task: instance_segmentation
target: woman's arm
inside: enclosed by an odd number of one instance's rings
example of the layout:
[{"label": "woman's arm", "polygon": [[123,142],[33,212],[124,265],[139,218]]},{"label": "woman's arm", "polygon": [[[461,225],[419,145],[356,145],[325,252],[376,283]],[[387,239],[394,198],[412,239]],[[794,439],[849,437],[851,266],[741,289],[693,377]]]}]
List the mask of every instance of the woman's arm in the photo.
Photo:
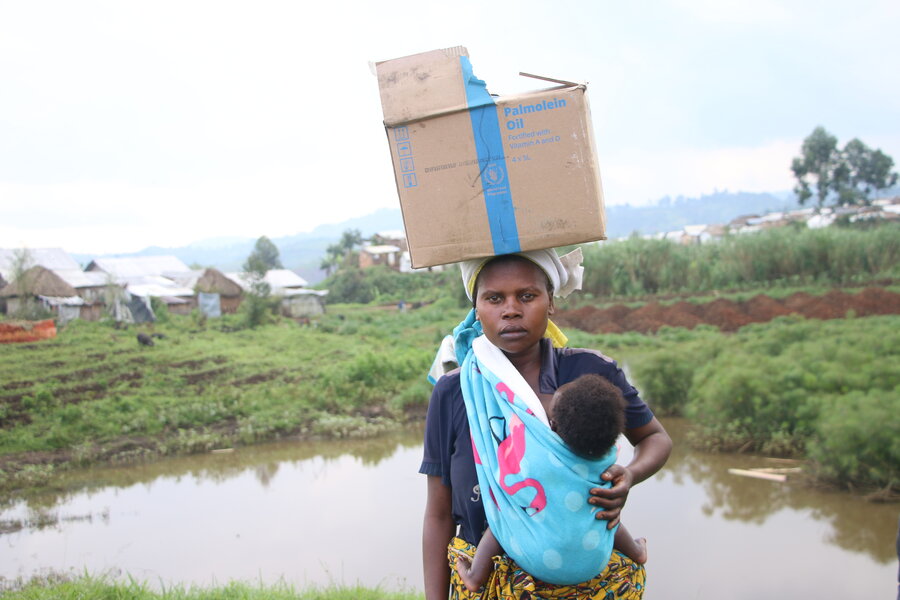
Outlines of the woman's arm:
[{"label": "woman's arm", "polygon": [[611,488],[591,488],[589,502],[604,509],[594,514],[597,519],[609,520],[609,528],[613,527],[619,522],[620,512],[625,503],[631,486],[645,480],[654,474],[665,464],[672,450],[672,441],[660,422],[655,417],[648,423],[640,427],[626,430],[624,435],[634,447],[633,457],[628,466],[614,465],[601,475],[602,479],[613,482]]},{"label": "woman's arm", "polygon": [[423,527],[423,555],[425,600],[446,600],[448,596],[450,571],[447,556],[447,548],[456,528],[452,515],[451,488],[444,484],[440,476],[427,476],[427,496]]}]

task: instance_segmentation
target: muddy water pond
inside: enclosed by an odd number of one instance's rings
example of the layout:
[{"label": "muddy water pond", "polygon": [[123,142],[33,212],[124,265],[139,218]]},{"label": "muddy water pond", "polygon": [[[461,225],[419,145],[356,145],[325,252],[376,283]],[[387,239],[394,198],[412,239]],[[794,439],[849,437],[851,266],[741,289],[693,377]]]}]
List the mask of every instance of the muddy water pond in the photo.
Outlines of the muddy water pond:
[{"label": "muddy water pond", "polygon": [[[49,570],[130,576],[159,586],[175,583],[210,585],[235,580],[270,583],[284,581],[297,585],[335,583],[421,589],[420,534],[425,482],[416,472],[421,456],[421,431],[414,430],[372,440],[279,443],[122,468],[104,468],[71,473],[55,482],[54,491],[0,505],[0,577],[28,576]],[[624,517],[632,533],[649,538],[647,599],[736,599],[766,597],[888,598],[896,595],[897,560],[895,546],[900,506],[868,503],[856,496],[731,475],[727,469],[773,466],[766,458],[695,453],[679,442],[666,470],[633,490]],[[663,420],[677,442],[684,434],[684,421]]]}]

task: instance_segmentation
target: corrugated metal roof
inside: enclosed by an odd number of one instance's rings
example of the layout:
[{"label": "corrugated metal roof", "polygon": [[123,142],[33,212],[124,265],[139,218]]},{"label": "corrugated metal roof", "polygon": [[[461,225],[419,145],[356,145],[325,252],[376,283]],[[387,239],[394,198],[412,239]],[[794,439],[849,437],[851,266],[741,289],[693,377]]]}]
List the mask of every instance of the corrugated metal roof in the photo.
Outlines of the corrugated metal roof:
[{"label": "corrugated metal roof", "polygon": [[53,306],[65,305],[72,306],[80,306],[85,304],[84,300],[78,296],[68,297],[47,296],[39,295],[38,297],[45,301],[49,304]]},{"label": "corrugated metal roof", "polygon": [[[190,288],[181,287],[174,285],[172,281],[164,280],[160,282],[146,281],[142,283],[129,283],[126,287],[127,291],[134,295],[143,297],[152,296],[160,297],[171,296],[194,296],[194,291]],[[169,286],[163,282],[168,281]]]},{"label": "corrugated metal roof", "polygon": [[380,254],[384,254],[400,252],[402,250],[398,247],[393,245],[371,245],[371,246],[362,247],[362,251],[366,252],[373,255]]},{"label": "corrugated metal roof", "polygon": [[[25,249],[28,254],[28,262],[25,266],[26,269],[35,266],[41,266],[52,271],[69,270],[81,270],[80,265],[66,252],[61,248],[36,248],[32,249]],[[11,280],[12,271],[16,256],[23,249],[0,249],[0,275],[6,280]]]},{"label": "corrugated metal roof", "polygon": [[[285,289],[300,288],[308,286],[307,281],[292,271],[285,269],[272,269],[267,272],[265,276],[264,281],[270,285],[273,293],[279,293]],[[246,273],[242,272],[229,272],[224,275],[242,287],[242,289],[249,290],[249,284],[246,277]]]},{"label": "corrugated metal roof", "polygon": [[299,289],[298,289],[283,289],[280,293],[285,296],[292,296],[313,295],[323,297],[328,295],[328,290]]},{"label": "corrugated metal roof", "polygon": [[74,288],[97,287],[102,287],[111,283],[109,275],[102,272],[86,272],[79,269],[66,269],[64,270],[53,270],[57,275]]},{"label": "corrugated metal roof", "polygon": [[175,256],[152,256],[148,257],[108,258],[96,258],[87,268],[92,271],[101,271],[113,275],[117,280],[130,281],[142,276],[162,275],[187,274],[191,272],[190,268]]}]

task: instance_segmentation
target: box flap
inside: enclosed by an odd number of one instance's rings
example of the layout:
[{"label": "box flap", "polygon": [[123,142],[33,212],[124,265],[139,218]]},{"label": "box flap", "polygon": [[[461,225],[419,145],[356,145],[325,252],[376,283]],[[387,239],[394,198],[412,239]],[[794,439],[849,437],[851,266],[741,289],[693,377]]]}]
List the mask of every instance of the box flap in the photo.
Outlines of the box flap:
[{"label": "box flap", "polygon": [[392,126],[452,112],[467,110],[467,103],[461,64],[461,58],[468,60],[467,50],[460,46],[379,62],[376,67],[385,125]]}]

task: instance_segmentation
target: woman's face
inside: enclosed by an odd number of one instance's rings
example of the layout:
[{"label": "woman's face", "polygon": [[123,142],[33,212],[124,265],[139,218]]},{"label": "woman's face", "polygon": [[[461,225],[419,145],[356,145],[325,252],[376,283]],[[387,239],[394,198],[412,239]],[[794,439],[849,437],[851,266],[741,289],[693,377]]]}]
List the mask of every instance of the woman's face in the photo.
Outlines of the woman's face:
[{"label": "woman's face", "polygon": [[478,275],[475,300],[476,314],[481,323],[486,337],[509,356],[523,355],[534,349],[546,332],[549,316],[553,311],[552,297],[548,290],[548,279],[541,269],[526,259],[507,259],[489,263]]}]

